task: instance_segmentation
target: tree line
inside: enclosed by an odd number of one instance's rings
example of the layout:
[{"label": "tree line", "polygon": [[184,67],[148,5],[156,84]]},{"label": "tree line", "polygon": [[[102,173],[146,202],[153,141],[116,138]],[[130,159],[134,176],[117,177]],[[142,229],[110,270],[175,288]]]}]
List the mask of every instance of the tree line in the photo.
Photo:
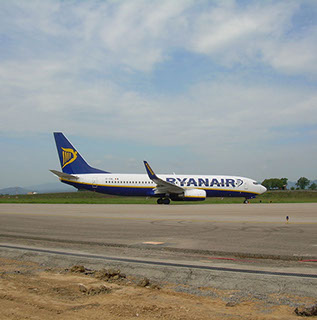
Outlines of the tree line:
[{"label": "tree line", "polygon": [[[269,190],[283,190],[287,189],[288,178],[271,178],[269,179],[265,179],[262,183],[262,185],[266,187]],[[294,187],[289,188],[292,190],[305,190],[308,186],[308,189],[313,190],[317,190],[317,184],[313,182],[311,184],[310,180],[305,177],[301,177],[297,180],[296,184],[296,188]]]}]

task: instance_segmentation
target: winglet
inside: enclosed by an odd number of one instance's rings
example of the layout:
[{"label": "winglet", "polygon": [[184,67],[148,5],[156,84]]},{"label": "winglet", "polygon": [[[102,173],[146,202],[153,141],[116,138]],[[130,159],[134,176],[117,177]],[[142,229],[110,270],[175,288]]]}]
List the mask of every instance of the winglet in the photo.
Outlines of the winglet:
[{"label": "winglet", "polygon": [[144,164],[148,175],[151,180],[155,179],[159,179],[158,178],[150,166],[147,161],[144,161]]}]

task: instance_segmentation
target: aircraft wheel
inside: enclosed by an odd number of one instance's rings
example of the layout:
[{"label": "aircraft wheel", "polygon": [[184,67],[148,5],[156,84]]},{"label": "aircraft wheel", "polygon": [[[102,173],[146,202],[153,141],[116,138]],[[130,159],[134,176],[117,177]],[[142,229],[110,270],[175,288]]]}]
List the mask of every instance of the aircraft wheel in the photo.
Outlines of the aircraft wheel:
[{"label": "aircraft wheel", "polygon": [[157,204],[163,204],[163,200],[164,199],[161,198],[157,199]]},{"label": "aircraft wheel", "polygon": [[164,198],[163,201],[163,203],[167,205],[170,204],[170,199],[168,198]]},{"label": "aircraft wheel", "polygon": [[248,199],[245,199],[243,203],[246,204],[248,204],[249,203]]}]

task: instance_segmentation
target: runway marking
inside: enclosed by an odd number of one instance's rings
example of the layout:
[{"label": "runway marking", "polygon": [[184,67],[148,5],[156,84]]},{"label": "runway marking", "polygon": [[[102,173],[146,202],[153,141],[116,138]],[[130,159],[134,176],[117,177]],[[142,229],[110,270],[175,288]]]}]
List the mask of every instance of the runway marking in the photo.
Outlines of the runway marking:
[{"label": "runway marking", "polygon": [[305,274],[301,273],[281,272],[277,272],[261,270],[242,269],[236,268],[214,267],[202,265],[196,265],[175,263],[154,261],[123,258],[108,257],[99,255],[88,254],[71,252],[52,250],[36,248],[28,247],[24,247],[8,245],[0,245],[0,248],[4,248],[11,249],[28,251],[33,252],[52,254],[66,256],[80,257],[82,258],[99,259],[109,261],[116,261],[121,262],[134,263],[157,266],[161,266],[183,268],[187,268],[226,272],[242,273],[263,275],[282,276],[295,277],[308,278],[312,278],[317,279],[317,274]]},{"label": "runway marking", "polygon": [[165,243],[166,242],[159,242],[150,241],[146,242],[141,242],[144,244],[159,245],[161,245]]},{"label": "runway marking", "polygon": [[[74,213],[66,214],[61,214],[39,213],[28,213],[6,212],[0,212],[0,215],[18,215],[41,216],[46,216],[58,217],[83,219],[87,218],[92,219],[125,220],[154,221],[158,221],[165,222],[163,221],[180,222],[195,222],[226,223],[230,223],[263,224],[278,224],[285,225],[284,218],[279,221],[265,221],[231,220],[220,220],[198,219],[171,218],[164,218],[156,219],[158,218],[138,217],[109,217],[86,215],[88,216],[75,215]],[[312,221],[308,222],[293,222],[286,224],[290,226],[295,225],[317,224],[317,222]]]},{"label": "runway marking", "polygon": [[247,261],[249,260],[245,260],[233,258],[219,257],[207,257],[207,259],[212,260],[223,260],[238,261]]}]

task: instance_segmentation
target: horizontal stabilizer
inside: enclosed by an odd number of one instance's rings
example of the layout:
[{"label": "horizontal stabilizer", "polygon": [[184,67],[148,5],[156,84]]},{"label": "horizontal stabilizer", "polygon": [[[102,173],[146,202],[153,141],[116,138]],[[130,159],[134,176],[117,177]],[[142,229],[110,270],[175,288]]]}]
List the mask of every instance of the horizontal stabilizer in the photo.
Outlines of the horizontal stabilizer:
[{"label": "horizontal stabilizer", "polygon": [[79,177],[69,174],[65,173],[55,170],[50,170],[52,173],[61,178],[68,179],[77,179],[75,180],[79,179]]}]

